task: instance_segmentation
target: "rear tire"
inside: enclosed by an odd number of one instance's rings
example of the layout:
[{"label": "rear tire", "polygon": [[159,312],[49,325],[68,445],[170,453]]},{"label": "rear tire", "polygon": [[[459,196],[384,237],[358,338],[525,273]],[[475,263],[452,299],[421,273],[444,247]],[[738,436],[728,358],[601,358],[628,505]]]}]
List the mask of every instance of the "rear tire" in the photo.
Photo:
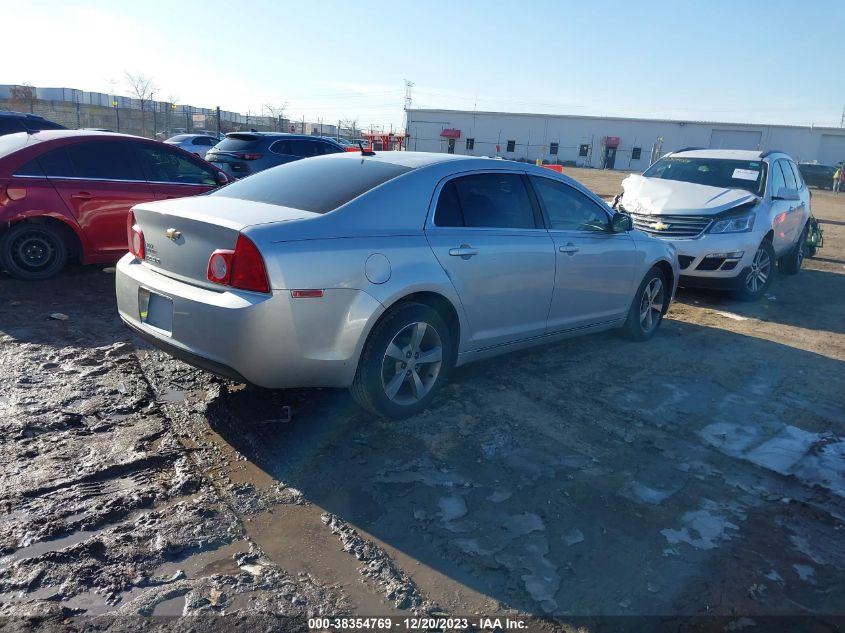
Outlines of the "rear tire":
[{"label": "rear tire", "polygon": [[353,397],[361,407],[382,417],[400,419],[419,413],[430,404],[437,392],[448,379],[454,366],[455,344],[452,333],[439,313],[428,305],[412,302],[396,305],[378,322],[365,343],[356,375],[350,390]]},{"label": "rear tire", "polygon": [[625,323],[622,329],[623,336],[635,341],[647,341],[653,337],[661,323],[666,303],[667,293],[672,293],[662,271],[656,267],[652,267],[645,276],[639,287],[632,303]]},{"label": "rear tire", "polygon": [[761,298],[768,290],[771,285],[775,269],[775,254],[772,244],[768,240],[764,239],[756,251],[752,265],[740,274],[737,280],[738,286],[734,293],[735,298],[744,301],[755,301]]},{"label": "rear tire", "polygon": [[68,248],[63,235],[55,228],[47,224],[20,222],[11,227],[0,239],[0,262],[9,274],[18,279],[30,281],[48,279],[55,276],[65,267],[68,256]]},{"label": "rear tire", "polygon": [[797,242],[793,248],[789,252],[789,253],[778,260],[778,269],[782,274],[791,275],[799,274],[804,259],[807,255],[807,248],[806,244],[808,227],[806,225],[801,233]]}]

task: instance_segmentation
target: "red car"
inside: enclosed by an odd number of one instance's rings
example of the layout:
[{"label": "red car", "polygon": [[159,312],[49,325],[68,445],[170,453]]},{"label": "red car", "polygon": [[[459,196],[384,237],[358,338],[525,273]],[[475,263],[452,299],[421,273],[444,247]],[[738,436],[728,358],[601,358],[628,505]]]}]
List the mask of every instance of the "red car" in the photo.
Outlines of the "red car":
[{"label": "red car", "polygon": [[0,136],[0,266],[18,279],[37,280],[52,277],[62,270],[70,257],[84,264],[115,262],[128,250],[126,222],[130,207],[141,202],[197,195],[228,183],[230,179],[223,171],[181,149],[156,141],[120,134],[71,130],[56,130]]}]

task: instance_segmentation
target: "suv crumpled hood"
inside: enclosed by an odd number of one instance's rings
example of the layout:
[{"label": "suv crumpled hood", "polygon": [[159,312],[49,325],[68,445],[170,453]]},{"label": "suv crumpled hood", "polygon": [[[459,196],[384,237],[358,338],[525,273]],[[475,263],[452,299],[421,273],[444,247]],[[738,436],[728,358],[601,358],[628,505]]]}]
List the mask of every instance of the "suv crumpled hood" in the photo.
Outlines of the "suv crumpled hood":
[{"label": "suv crumpled hood", "polygon": [[620,202],[627,212],[641,214],[680,215],[714,215],[738,206],[759,200],[758,196],[742,189],[722,188],[665,179],[646,178],[640,175],[630,175],[622,181],[623,193]]}]

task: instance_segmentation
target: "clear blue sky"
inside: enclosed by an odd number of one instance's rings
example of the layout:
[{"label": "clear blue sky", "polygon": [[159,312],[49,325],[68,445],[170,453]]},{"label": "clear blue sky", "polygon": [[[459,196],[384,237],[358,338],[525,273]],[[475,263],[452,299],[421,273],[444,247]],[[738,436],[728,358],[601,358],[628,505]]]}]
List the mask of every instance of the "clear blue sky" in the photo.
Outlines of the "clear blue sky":
[{"label": "clear blue sky", "polygon": [[288,117],[316,120],[358,119],[359,123],[401,126],[405,78],[414,81],[413,104],[419,107],[610,115],[684,119],[839,125],[845,100],[845,57],[840,43],[845,39],[845,3],[833,0],[775,1],[755,0],[562,2],[428,0],[414,3],[379,1],[248,2],[147,0],[141,3],[32,0],[3,7],[4,24],[3,49],[22,51],[0,69],[0,83],[22,83],[128,94],[124,72],[142,72],[153,78],[158,88],[156,98],[258,114],[264,104],[287,104]]}]

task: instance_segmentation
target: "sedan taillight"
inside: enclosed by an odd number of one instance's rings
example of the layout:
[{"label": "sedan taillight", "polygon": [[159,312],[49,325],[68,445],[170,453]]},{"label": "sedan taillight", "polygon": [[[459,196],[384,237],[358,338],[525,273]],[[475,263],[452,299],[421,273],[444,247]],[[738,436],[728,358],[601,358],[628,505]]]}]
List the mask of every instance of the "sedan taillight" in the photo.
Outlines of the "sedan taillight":
[{"label": "sedan taillight", "polygon": [[207,277],[209,281],[239,289],[267,293],[271,292],[263,258],[254,243],[243,234],[238,234],[235,250],[227,249],[219,249],[214,251],[209,260],[207,270]]},{"label": "sedan taillight", "polygon": [[145,259],[145,240],[143,232],[140,227],[136,224],[134,212],[130,211],[127,217],[127,236],[129,252],[139,259]]}]

